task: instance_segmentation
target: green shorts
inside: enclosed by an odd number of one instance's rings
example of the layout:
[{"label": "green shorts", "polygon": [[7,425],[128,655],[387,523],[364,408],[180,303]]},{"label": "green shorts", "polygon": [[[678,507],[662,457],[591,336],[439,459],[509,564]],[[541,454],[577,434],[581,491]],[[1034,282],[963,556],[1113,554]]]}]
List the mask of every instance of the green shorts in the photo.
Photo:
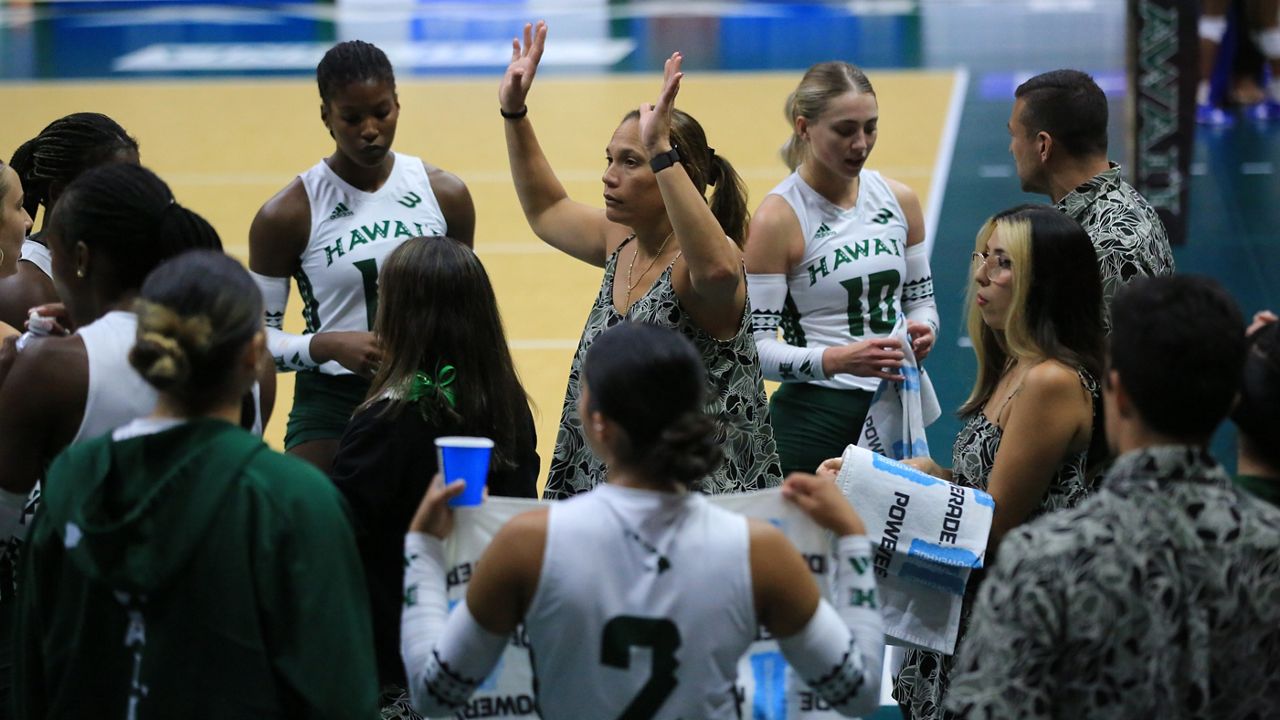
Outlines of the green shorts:
[{"label": "green shorts", "polygon": [[370,381],[357,375],[328,375],[317,372],[297,372],[295,378],[294,401],[289,414],[284,441],[286,450],[308,442],[323,440],[336,440],[341,437],[354,411],[364,400],[370,388]]},{"label": "green shorts", "polygon": [[822,461],[842,454],[846,446],[857,442],[874,393],[870,391],[835,389],[804,383],[783,383],[772,395],[770,401],[771,423],[784,476],[792,472],[814,472]]}]

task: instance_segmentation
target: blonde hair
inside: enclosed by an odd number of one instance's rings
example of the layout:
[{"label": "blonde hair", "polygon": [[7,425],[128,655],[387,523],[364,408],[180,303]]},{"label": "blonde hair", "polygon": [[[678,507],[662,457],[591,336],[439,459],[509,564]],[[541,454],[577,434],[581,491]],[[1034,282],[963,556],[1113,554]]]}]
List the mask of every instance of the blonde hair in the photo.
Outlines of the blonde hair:
[{"label": "blonde hair", "polygon": [[865,73],[855,65],[840,61],[828,61],[813,65],[805,73],[796,89],[790,93],[784,106],[784,113],[791,128],[792,133],[779,152],[785,164],[793,171],[804,161],[809,149],[808,143],[796,132],[795,125],[798,118],[803,117],[811,121],[819,117],[834,99],[849,92],[871,94],[874,98],[875,92]]},{"label": "blonde hair", "polygon": [[203,315],[184,317],[163,305],[145,300],[136,300],[134,305],[137,316],[137,339],[129,357],[131,363],[143,378],[159,390],[168,390],[184,384],[191,375],[191,355],[200,355],[208,351],[212,339],[213,329],[209,318]]},{"label": "blonde hair", "polygon": [[968,332],[977,359],[978,371],[971,393],[960,409],[962,416],[982,408],[989,399],[1011,360],[1044,358],[1045,353],[1037,344],[1027,322],[1026,310],[1032,275],[1031,222],[1023,217],[996,217],[988,219],[978,231],[975,242],[975,252],[987,252],[990,238],[999,230],[1004,241],[1004,250],[1010,261],[1012,270],[1009,287],[1011,299],[1003,320],[1004,330],[996,330],[987,325],[976,302],[976,283],[969,282],[966,298]]},{"label": "blonde hair", "polygon": [[976,236],[975,249],[985,252],[995,231],[1001,232],[1003,247],[1013,269],[1009,281],[1010,301],[1000,331],[986,326],[975,301],[976,289],[971,281],[968,294],[968,329],[979,365],[975,386],[959,413],[968,414],[982,409],[1012,361],[1053,359],[1097,379],[1101,376],[1104,339],[1100,277],[1096,252],[1088,235],[1076,221],[1048,205],[1022,205],[1004,211],[987,220]]}]

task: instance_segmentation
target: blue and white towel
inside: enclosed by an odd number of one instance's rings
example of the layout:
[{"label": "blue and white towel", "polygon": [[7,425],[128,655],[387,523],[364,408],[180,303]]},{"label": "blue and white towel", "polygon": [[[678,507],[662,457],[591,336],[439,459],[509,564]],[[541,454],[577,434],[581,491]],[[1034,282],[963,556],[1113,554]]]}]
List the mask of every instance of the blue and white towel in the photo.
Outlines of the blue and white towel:
[{"label": "blue and white towel", "polygon": [[930,456],[925,428],[941,415],[941,408],[929,377],[915,357],[905,322],[899,322],[891,336],[901,341],[904,357],[901,371],[904,381],[882,380],[873,397],[867,417],[861,430],[857,446],[896,459]]},{"label": "blue and white towel", "polygon": [[846,448],[837,482],[866,525],[875,551],[873,561],[882,603],[887,643],[948,653],[954,653],[965,587],[973,569],[982,567],[995,504],[989,493],[940,480],[877,453],[851,445]]}]

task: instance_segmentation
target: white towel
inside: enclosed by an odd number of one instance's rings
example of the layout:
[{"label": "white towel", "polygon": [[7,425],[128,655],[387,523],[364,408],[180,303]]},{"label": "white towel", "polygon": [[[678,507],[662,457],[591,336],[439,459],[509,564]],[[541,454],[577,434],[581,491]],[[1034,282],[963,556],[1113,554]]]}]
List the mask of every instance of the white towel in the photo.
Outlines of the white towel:
[{"label": "white towel", "polygon": [[[792,718],[798,720],[827,720],[838,716],[797,677],[785,661],[775,641],[764,632],[739,661],[736,691],[746,718]],[[489,496],[481,506],[456,509],[454,532],[445,540],[449,608],[464,598],[476,563],[500,527],[516,514],[545,505],[537,501]],[[791,503],[783,499],[779,488],[746,493],[709,496],[710,501],[726,509],[768,521],[781,529],[804,556],[819,585],[830,593],[831,559],[831,536]],[[533,672],[526,639],[518,631],[492,674],[478,687],[468,705],[458,715],[462,717],[482,717],[488,708],[501,707],[507,709],[503,716],[533,718]]]},{"label": "white towel", "polygon": [[995,504],[989,493],[940,480],[884,456],[850,444],[845,450],[837,483],[865,522],[875,550],[874,561],[885,624],[886,642],[948,653],[954,653],[965,587],[972,569],[982,567]]},{"label": "white towel", "polygon": [[903,381],[882,380],[873,398],[859,437],[858,446],[895,459],[930,456],[925,428],[940,416],[941,410],[936,394],[928,375],[920,366],[915,357],[905,322],[899,322],[891,336],[901,342],[904,355],[901,373],[904,377]]}]

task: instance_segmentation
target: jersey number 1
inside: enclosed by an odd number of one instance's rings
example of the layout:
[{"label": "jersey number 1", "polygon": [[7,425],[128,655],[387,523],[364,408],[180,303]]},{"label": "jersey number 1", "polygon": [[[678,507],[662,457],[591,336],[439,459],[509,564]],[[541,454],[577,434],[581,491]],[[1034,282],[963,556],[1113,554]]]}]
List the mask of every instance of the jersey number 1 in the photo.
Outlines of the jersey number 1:
[{"label": "jersey number 1", "polygon": [[896,324],[897,317],[894,302],[901,279],[900,274],[895,270],[885,270],[867,275],[867,296],[870,312],[866,311],[862,303],[863,285],[863,278],[857,277],[845,280],[840,283],[848,292],[848,313],[849,329],[852,336],[859,337],[865,335],[868,324],[872,334],[883,335],[892,332]]},{"label": "jersey number 1", "polygon": [[671,620],[623,615],[608,620],[603,630],[601,646],[601,662],[605,665],[622,669],[630,668],[631,647],[647,647],[651,649],[651,667],[649,679],[619,716],[617,720],[644,720],[653,717],[677,685],[675,670],[679,664],[674,655],[681,644],[680,632]]},{"label": "jersey number 1", "polygon": [[367,322],[369,331],[373,331],[375,322],[378,304],[378,271],[376,259],[371,258],[352,263],[361,274],[367,314]]}]

